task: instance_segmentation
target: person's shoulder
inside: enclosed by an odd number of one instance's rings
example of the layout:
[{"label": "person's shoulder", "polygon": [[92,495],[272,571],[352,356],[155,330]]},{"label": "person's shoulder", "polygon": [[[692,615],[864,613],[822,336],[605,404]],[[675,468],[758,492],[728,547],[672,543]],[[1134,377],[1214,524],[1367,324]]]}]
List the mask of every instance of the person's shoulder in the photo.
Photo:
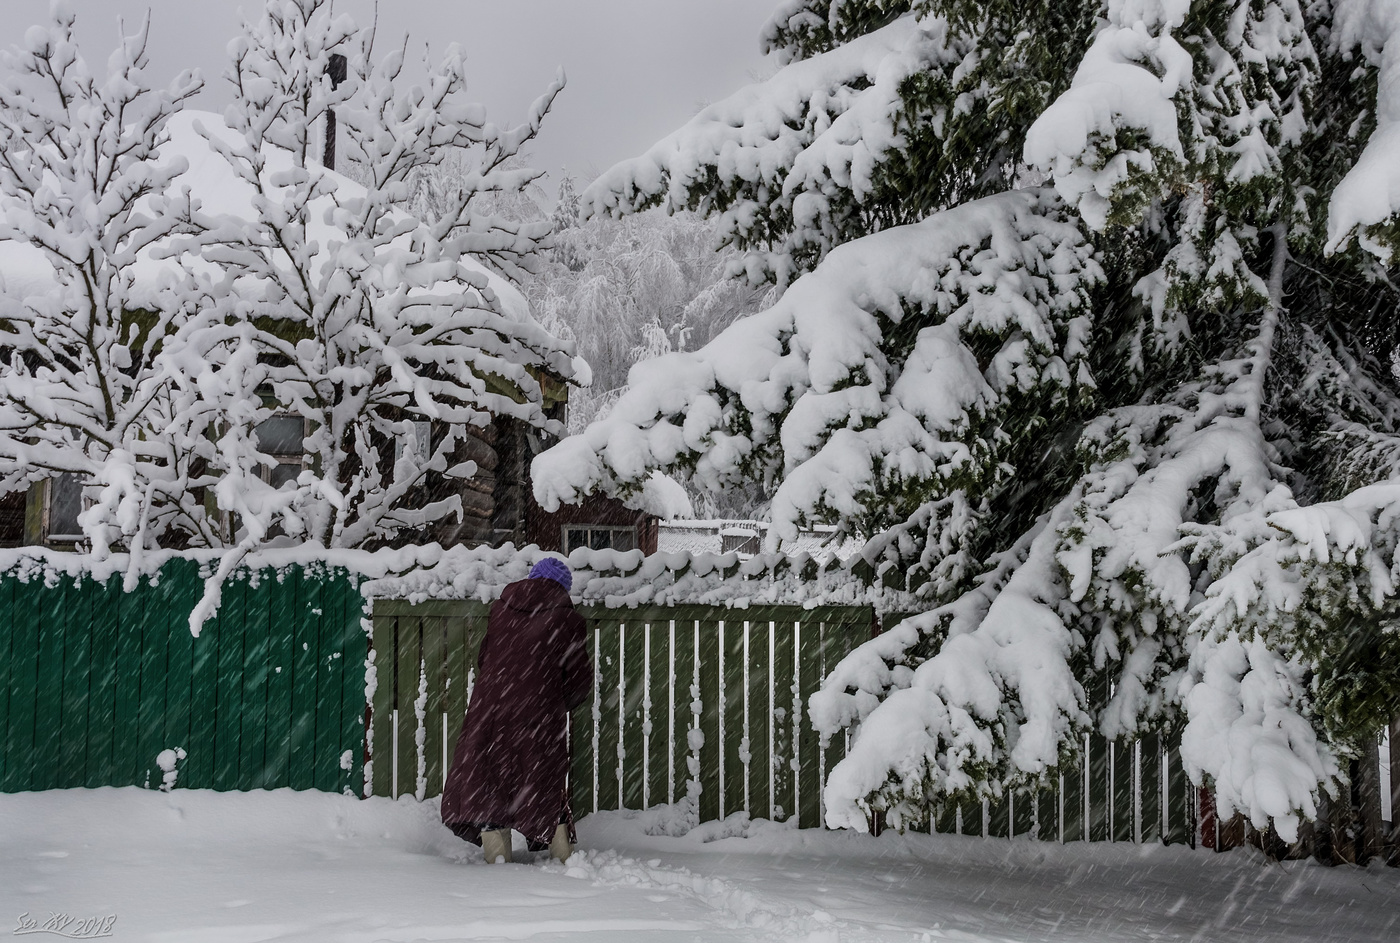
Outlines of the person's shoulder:
[{"label": "person's shoulder", "polygon": [[574,610],[573,602],[567,590],[554,580],[546,578],[528,578],[508,585],[502,591],[501,600],[513,608],[520,608],[538,612],[551,609],[563,609]]}]

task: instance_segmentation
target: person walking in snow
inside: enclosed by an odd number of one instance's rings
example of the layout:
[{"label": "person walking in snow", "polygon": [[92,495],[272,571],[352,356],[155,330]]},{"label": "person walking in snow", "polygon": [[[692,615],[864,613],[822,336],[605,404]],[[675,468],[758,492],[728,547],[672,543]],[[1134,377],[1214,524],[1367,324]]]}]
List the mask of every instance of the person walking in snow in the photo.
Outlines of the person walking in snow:
[{"label": "person walking in snow", "polygon": [[586,649],[586,625],[569,598],[572,576],[565,561],[547,556],[534,564],[528,578],[508,585],[490,611],[487,632],[480,650],[475,684],[441,800],[441,820],[459,837],[482,846],[487,862],[511,861],[511,829],[522,832],[533,852],[548,847],[554,858],[566,860],[576,839],[567,788],[569,760],[567,717],[591,692],[593,669]]}]

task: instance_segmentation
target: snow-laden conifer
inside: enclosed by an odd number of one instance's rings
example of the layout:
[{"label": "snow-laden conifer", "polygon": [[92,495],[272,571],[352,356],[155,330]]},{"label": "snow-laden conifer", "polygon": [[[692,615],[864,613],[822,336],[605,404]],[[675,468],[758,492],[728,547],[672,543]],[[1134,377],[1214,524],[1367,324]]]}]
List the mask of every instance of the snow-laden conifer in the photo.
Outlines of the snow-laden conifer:
[{"label": "snow-laden conifer", "polygon": [[788,0],[764,32],[783,69],[707,109],[649,152],[606,173],[582,198],[594,212],[690,207],[718,216],[725,238],[747,251],[749,277],[791,284],[773,309],[737,324],[706,347],[639,365],[610,417],[536,460],[537,494],[548,503],[595,489],[626,494],[656,468],[678,468],[712,488],[756,476],[772,491],[776,540],[804,521],[830,521],[864,537],[872,576],[919,588],[930,608],[841,662],[810,706],[825,735],[855,724],[853,749],[827,782],[828,822],[862,829],[872,808],[898,823],[919,821],[950,796],[997,794],[1049,777],[1093,729],[1115,738],[1177,731],[1192,780],[1213,786],[1226,816],[1238,811],[1290,839],[1336,781],[1351,745],[1385,719],[1377,704],[1400,693],[1395,678],[1370,670],[1365,696],[1337,670],[1393,649],[1396,435],[1394,212],[1389,123],[1394,104],[1393,2],[1121,0],[1059,3],[947,0]]}]

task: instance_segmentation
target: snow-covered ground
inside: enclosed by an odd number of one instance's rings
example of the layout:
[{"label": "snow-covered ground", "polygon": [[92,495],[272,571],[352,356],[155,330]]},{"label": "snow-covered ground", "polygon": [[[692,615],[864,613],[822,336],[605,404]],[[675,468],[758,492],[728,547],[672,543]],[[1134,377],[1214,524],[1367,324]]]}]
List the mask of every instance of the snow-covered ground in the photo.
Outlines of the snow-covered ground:
[{"label": "snow-covered ground", "polygon": [[648,834],[665,824],[661,812],[592,815],[579,825],[584,849],[564,866],[542,859],[522,864],[485,866],[478,850],[455,839],[436,821],[436,804],[293,792],[225,793],[104,788],[0,796],[0,916],[19,930],[23,913],[41,929],[55,911],[82,920],[111,915],[111,940],[194,943],[554,940],[820,943],[970,941],[1376,941],[1400,939],[1400,869],[1326,868],[1308,862],[1268,863],[1244,849],[1223,855],[1157,846],[1071,846],[940,836],[869,836],[792,829],[761,821],[714,823],[677,838]]}]

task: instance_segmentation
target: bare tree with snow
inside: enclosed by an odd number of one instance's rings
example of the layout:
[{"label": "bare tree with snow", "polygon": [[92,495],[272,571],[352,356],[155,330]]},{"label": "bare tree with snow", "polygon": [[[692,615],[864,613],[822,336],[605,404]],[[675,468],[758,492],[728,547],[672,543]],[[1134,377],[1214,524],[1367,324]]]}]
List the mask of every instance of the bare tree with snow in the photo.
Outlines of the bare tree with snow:
[{"label": "bare tree with snow", "polygon": [[213,358],[225,335],[192,300],[184,268],[159,258],[169,239],[187,225],[189,196],[178,184],[187,162],[164,151],[168,122],[203,84],[197,75],[184,73],[164,90],[146,84],[148,20],[121,38],[104,77],[93,74],[74,42],[75,16],[60,3],[48,24],[30,28],[21,47],[0,54],[0,263],[6,279],[0,298],[0,488],[6,492],[52,478],[76,492],[85,485],[91,502],[79,524],[99,556],[115,546],[142,548],[168,543],[209,546],[218,542],[217,530],[202,500],[202,489],[215,484],[212,447],[203,433],[213,419],[189,381],[191,363]]},{"label": "bare tree with snow", "polygon": [[[549,231],[547,223],[523,223],[476,211],[482,196],[521,191],[538,175],[508,163],[538,131],[563,77],[536,102],[525,124],[508,129],[488,122],[483,107],[467,100],[461,52],[451,47],[422,84],[403,83],[404,54],[400,49],[372,59],[373,36],[333,13],[326,0],[272,0],[231,47],[234,101],[226,113],[227,126],[199,129],[239,183],[245,205],[231,213],[202,215],[199,241],[210,272],[206,295],[241,332],[241,347],[205,383],[225,419],[216,443],[224,476],[215,491],[221,508],[237,516],[237,549],[257,548],[276,533],[328,547],[359,547],[390,538],[403,527],[422,527],[458,510],[458,498],[435,499],[424,486],[433,475],[471,477],[475,464],[452,460],[464,430],[506,415],[548,431],[558,426],[543,414],[540,375],[568,378],[574,369],[568,351],[531,319],[526,305],[504,277],[528,272]],[[452,155],[469,154],[472,169],[430,222],[402,211],[415,175]],[[322,167],[318,159],[322,120],[333,107],[363,187]],[[267,442],[288,437],[299,460],[282,479],[266,473],[277,459]],[[326,72],[332,54],[346,56],[348,76],[336,86]],[[238,553],[225,556],[225,571],[237,563]]]}]

